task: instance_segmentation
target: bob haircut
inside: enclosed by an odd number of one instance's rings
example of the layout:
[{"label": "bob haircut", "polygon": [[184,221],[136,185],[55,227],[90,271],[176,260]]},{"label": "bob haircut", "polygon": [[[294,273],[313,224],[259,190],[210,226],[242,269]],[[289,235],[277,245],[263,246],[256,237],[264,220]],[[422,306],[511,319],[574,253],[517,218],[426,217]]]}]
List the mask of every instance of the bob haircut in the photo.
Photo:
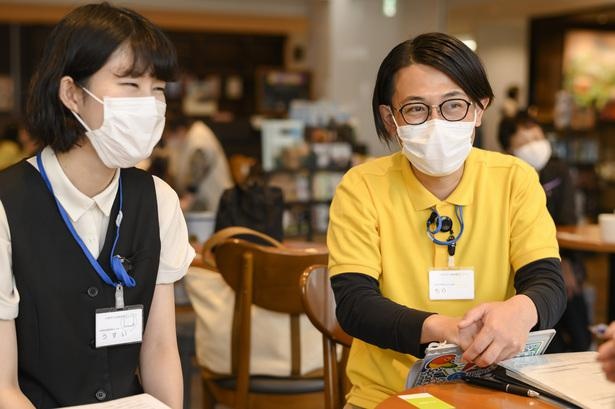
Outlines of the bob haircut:
[{"label": "bob haircut", "polygon": [[[379,139],[389,145],[392,137],[388,133],[379,111],[380,105],[392,106],[392,98],[395,88],[395,77],[398,71],[413,64],[421,64],[430,66],[447,75],[453,81],[463,89],[473,102],[483,109],[490,104],[494,97],[484,69],[477,55],[458,39],[443,33],[427,33],[405,41],[394,47],[384,59],[380,66],[377,76],[372,102],[373,113],[376,129]],[[488,99],[486,106],[481,103],[481,99]]]},{"label": "bob haircut", "polygon": [[66,152],[78,143],[84,135],[83,127],[59,99],[59,89],[60,81],[63,76],[69,76],[78,84],[85,85],[90,77],[105,65],[111,55],[125,42],[130,46],[133,57],[132,63],[122,75],[138,77],[147,73],[160,80],[169,81],[174,79],[177,71],[177,60],[175,48],[163,32],[142,16],[131,10],[112,6],[107,3],[87,5],[77,8],[64,17],[53,29],[48,39],[40,62],[32,79],[27,104],[27,128],[40,147],[51,146],[55,151]]},{"label": "bob haircut", "polygon": [[521,110],[513,118],[503,118],[498,125],[498,139],[502,148],[506,151],[510,151],[511,140],[518,130],[523,129],[531,128],[536,126],[540,127],[539,123],[525,110]]}]

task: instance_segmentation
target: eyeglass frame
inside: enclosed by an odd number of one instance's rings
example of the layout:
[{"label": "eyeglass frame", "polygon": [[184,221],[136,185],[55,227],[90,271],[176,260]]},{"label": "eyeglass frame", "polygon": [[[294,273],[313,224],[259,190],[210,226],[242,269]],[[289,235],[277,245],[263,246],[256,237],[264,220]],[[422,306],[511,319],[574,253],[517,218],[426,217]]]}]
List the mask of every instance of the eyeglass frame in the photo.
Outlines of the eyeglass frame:
[{"label": "eyeglass frame", "polygon": [[[463,120],[467,117],[469,110],[470,106],[474,104],[472,101],[468,101],[462,98],[451,98],[441,102],[440,104],[435,104],[431,105],[420,102],[414,101],[403,104],[397,111],[407,125],[420,125],[428,121],[432,113],[432,108],[436,107],[439,114],[443,119],[449,122],[458,122]],[[427,115],[425,119],[421,122],[417,123],[409,123],[406,119],[401,110],[408,105],[422,105],[427,107]],[[442,106],[446,103],[452,101],[462,101],[467,104],[465,113],[460,119],[452,120],[447,119],[445,115],[442,112]],[[392,105],[390,106],[395,109]]]}]

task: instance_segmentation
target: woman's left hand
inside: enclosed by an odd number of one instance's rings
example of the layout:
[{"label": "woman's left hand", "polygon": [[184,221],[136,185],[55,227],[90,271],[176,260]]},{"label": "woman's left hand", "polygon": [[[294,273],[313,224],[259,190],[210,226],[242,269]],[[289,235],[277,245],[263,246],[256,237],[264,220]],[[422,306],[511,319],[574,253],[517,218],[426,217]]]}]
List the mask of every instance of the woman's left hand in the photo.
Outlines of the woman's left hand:
[{"label": "woman's left hand", "polygon": [[465,328],[482,323],[480,330],[463,354],[463,359],[476,364],[482,368],[512,357],[523,350],[530,330],[537,322],[537,313],[534,305],[530,298],[524,295],[517,295],[506,301],[480,304],[467,312],[458,325],[461,333]]}]

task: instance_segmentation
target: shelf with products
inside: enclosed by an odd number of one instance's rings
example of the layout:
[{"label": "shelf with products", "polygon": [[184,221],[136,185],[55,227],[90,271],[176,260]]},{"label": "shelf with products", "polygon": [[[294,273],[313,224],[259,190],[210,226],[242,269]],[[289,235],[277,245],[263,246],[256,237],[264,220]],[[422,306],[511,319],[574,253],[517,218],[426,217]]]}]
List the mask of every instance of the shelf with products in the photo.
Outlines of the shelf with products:
[{"label": "shelf with products", "polygon": [[270,185],[280,187],[284,193],[286,210],[284,223],[286,236],[302,236],[309,241],[317,234],[325,234],[328,223],[328,210],[336,188],[343,176],[350,166],[352,155],[352,146],[350,142],[336,140],[332,138],[325,141],[313,138],[313,129],[305,128],[301,121],[287,120],[270,120],[263,123],[262,133],[263,167]]}]

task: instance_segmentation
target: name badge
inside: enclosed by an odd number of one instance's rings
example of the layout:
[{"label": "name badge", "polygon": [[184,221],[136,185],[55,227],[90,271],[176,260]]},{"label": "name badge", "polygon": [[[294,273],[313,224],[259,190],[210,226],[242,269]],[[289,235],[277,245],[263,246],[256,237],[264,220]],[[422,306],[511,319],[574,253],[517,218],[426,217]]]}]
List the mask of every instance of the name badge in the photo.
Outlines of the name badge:
[{"label": "name badge", "polygon": [[429,271],[429,296],[430,300],[471,300],[475,298],[474,279],[474,270],[471,268],[462,268],[458,269],[433,269]]},{"label": "name badge", "polygon": [[121,309],[113,308],[97,309],[95,316],[95,342],[96,348],[125,344],[138,343],[142,342],[143,326],[143,305],[132,305]]}]

